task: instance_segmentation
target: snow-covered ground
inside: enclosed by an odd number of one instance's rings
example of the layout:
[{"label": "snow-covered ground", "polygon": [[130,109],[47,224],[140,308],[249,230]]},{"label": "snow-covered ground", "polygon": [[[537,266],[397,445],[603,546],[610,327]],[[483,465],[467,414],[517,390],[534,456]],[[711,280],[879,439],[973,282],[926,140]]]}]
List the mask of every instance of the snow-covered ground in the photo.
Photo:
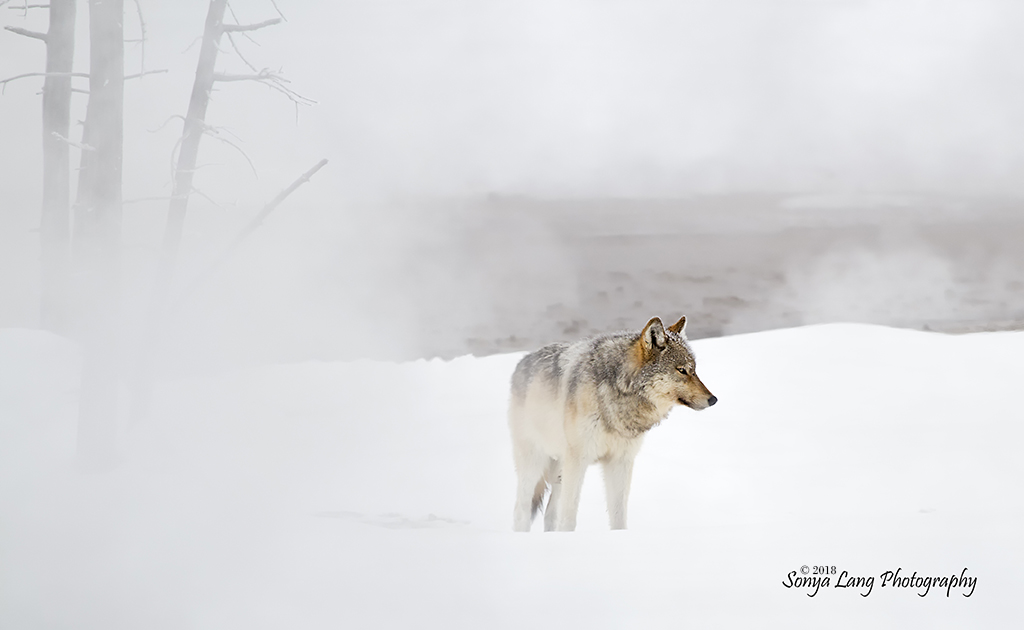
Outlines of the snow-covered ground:
[{"label": "snow-covered ground", "polygon": [[[1020,384],[1024,379],[1024,333],[987,333],[953,336],[852,324],[835,324],[695,341],[700,375],[722,402],[699,414],[680,408],[650,434],[636,465],[628,532],[608,532],[599,473],[587,476],[577,533],[515,535],[510,531],[514,478],[504,416],[508,378],[520,354],[407,363],[357,362],[278,365],[166,383],[159,389],[154,416],[144,426],[124,427],[121,465],[111,474],[80,474],[73,467],[78,349],[65,340],[34,330],[0,329],[0,628],[210,628],[742,628],[1019,628],[1024,620],[1024,457]],[[931,589],[881,587],[879,574],[900,568],[903,574],[976,576],[976,588]],[[835,565],[838,572],[820,592],[784,587],[788,574],[804,565]],[[854,576],[875,576],[874,590],[834,588],[843,570]]]}]

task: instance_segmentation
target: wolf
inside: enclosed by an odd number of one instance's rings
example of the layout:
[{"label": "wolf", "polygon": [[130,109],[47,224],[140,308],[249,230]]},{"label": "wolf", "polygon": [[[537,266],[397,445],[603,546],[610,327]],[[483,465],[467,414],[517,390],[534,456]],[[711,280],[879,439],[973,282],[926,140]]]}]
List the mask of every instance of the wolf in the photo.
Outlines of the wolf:
[{"label": "wolf", "polygon": [[653,317],[641,331],[604,334],[570,344],[557,342],[525,355],[516,366],[511,381],[509,423],[518,485],[512,527],[519,532],[529,531],[534,517],[540,512],[548,486],[551,490],[544,516],[544,531],[574,531],[584,473],[589,465],[600,462],[603,467],[610,527],[624,530],[634,460],[648,431],[662,421],[676,404],[702,411],[718,401],[697,376],[694,356],[685,336],[686,316],[666,329],[659,317]]}]

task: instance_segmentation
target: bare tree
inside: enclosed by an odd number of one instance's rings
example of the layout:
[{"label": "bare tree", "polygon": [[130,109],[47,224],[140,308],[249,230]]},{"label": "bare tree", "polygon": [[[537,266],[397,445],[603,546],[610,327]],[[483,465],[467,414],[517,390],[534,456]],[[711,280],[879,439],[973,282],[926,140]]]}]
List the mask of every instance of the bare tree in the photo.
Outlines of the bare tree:
[{"label": "bare tree", "polygon": [[[278,73],[265,68],[258,71],[242,54],[233,37],[278,24],[283,21],[283,16],[251,24],[224,24],[225,11],[231,11],[227,0],[211,0],[206,18],[196,73],[181,136],[176,146],[177,154],[167,221],[157,269],[154,298],[147,329],[143,334],[132,386],[131,416],[134,422],[148,415],[153,388],[153,363],[158,344],[157,339],[168,304],[174,270],[181,241],[189,198],[196,191],[193,182],[201,138],[208,135],[241,151],[236,145],[218,133],[217,129],[206,123],[206,116],[215,82],[253,81],[263,84],[287,97],[297,105],[314,103],[289,88],[287,80]],[[229,74],[216,72],[220,41],[226,36],[237,55],[252,72],[248,74]]]},{"label": "bare tree", "polygon": [[179,150],[158,273],[157,290],[159,295],[166,293],[181,238],[188,201],[191,192],[200,141],[204,130],[206,113],[214,80],[214,72],[218,51],[218,45],[223,33],[223,20],[228,0],[211,0],[206,20],[195,79],[184,123],[183,133],[179,142]]},{"label": "bare tree", "polygon": [[[250,32],[280,23],[283,18],[275,18],[252,24],[224,24],[224,15],[228,5],[227,0],[211,0],[205,24],[196,75],[178,147],[178,155],[160,263],[158,290],[166,291],[180,244],[189,197],[193,191],[193,177],[196,167],[200,141],[204,134],[215,133],[205,122],[213,85],[219,81],[257,81],[283,93],[297,103],[311,103],[288,88],[286,79],[267,69],[257,70],[240,53],[231,34]],[[220,42],[225,33],[241,60],[252,70],[254,74],[232,75],[215,72]]]},{"label": "bare tree", "polygon": [[124,0],[89,0],[90,59],[89,98],[83,132],[83,149],[75,212],[73,262],[78,282],[76,288],[84,357],[79,406],[78,454],[80,463],[88,468],[105,468],[113,465],[116,442],[119,344],[118,340],[120,237],[122,218],[123,107],[124,65],[123,20]]},{"label": "bare tree", "polygon": [[46,64],[42,98],[43,187],[40,230],[41,284],[40,318],[42,327],[60,333],[68,333],[70,238],[70,218],[69,191],[70,175],[68,138],[69,134],[72,87],[72,69],[75,41],[76,0],[50,0],[48,5],[24,5],[24,10],[31,8],[49,8],[49,26],[46,34],[9,26],[6,30],[43,41],[46,46]]},{"label": "bare tree", "polygon": [[70,225],[69,184],[70,180],[69,147],[65,139],[69,137],[71,93],[71,75],[75,41],[74,32],[76,13],[76,0],[50,0],[46,71],[43,89],[43,186],[40,236],[41,240],[41,296],[40,313],[42,327],[65,334],[68,329],[70,241]]}]

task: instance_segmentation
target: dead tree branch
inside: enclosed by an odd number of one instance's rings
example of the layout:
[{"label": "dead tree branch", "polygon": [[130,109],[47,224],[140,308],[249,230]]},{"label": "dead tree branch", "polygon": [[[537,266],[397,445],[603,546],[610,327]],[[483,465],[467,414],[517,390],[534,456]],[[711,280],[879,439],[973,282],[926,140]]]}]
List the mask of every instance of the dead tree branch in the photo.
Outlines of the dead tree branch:
[{"label": "dead tree branch", "polygon": [[307,105],[314,105],[316,101],[303,96],[290,89],[287,85],[290,81],[274,71],[265,68],[254,74],[238,74],[214,73],[214,82],[228,82],[251,81],[260,83],[283,94],[296,104]]},{"label": "dead tree branch", "polygon": [[169,71],[166,69],[162,69],[158,70],[151,70],[133,74],[125,75],[123,80],[127,80],[137,78],[148,75],[155,74],[167,73]]},{"label": "dead tree branch", "polygon": [[281,11],[277,5],[275,0],[270,0],[271,3],[275,10],[281,18],[282,20],[287,21],[287,19]]},{"label": "dead tree branch", "polygon": [[[33,9],[50,8],[50,4],[35,4],[31,5],[24,3],[20,6],[9,6],[8,9],[13,10],[21,10],[23,17],[27,16],[28,9]],[[0,3],[0,7],[6,5],[11,0],[6,0]]]},{"label": "dead tree branch", "polygon": [[278,24],[282,22],[282,18],[274,18],[262,22],[250,24],[223,24],[222,27],[224,33],[247,32],[258,30],[270,26]]},{"label": "dead tree branch", "polygon": [[227,261],[242,242],[263,223],[270,213],[299,187],[306,182],[328,163],[328,159],[322,159],[269,202],[238,234],[220,256],[185,289],[171,309],[176,310],[199,288]]},{"label": "dead tree branch", "polygon": [[235,52],[247,67],[255,73],[258,73],[259,71],[254,65],[250,63],[242,53],[235,41],[231,33],[227,33],[228,40]]},{"label": "dead tree branch", "polygon": [[[33,31],[14,26],[5,26],[4,29],[10,32],[31,38],[37,39],[46,42],[47,40],[47,34]],[[14,6],[9,8],[15,8]]]},{"label": "dead tree branch", "polygon": [[209,196],[197,188],[193,187],[191,192],[200,196],[208,201],[217,208],[222,209],[223,211],[224,207]]},{"label": "dead tree branch", "polygon": [[58,132],[54,131],[51,135],[57,138],[69,145],[84,151],[96,151],[95,147],[88,145],[88,144],[76,142],[65,137]]},{"label": "dead tree branch", "polygon": [[[236,23],[240,23],[240,21],[232,6],[230,4],[226,4],[226,9],[231,15],[235,22]],[[247,31],[240,31],[239,33],[257,47],[261,46],[255,39],[251,37]]]},{"label": "dead tree branch", "polygon": [[84,78],[89,78],[89,73],[63,72],[33,72],[31,73],[26,73],[5,79],[0,80],[0,94],[3,94],[7,83],[23,78],[36,77],[61,77]]},{"label": "dead tree branch", "polygon": [[[182,143],[182,139],[180,136],[172,148],[170,156],[170,180],[173,184],[176,180],[176,173],[180,170],[185,170],[180,168],[176,169],[176,163]],[[181,200],[181,195],[176,194],[172,194],[172,203],[175,203]],[[187,201],[187,195],[184,200]],[[182,120],[186,120],[183,116]]]},{"label": "dead tree branch", "polygon": [[328,159],[322,159],[274,198],[235,239],[234,245],[238,244],[262,223],[271,212],[300,186],[305,183],[322,168],[328,163]]},{"label": "dead tree branch", "polygon": [[89,78],[89,73],[69,72],[33,72],[31,73],[27,73],[1,80],[0,83],[5,83],[19,79],[28,77],[39,76],[45,77],[48,76],[64,77],[85,78]]},{"label": "dead tree branch", "polygon": [[251,169],[255,177],[258,179],[258,174],[252,161],[243,149],[229,139],[225,138],[220,135],[220,129],[206,125],[204,125],[204,133],[208,136],[216,140],[233,148],[237,151],[245,158]]},{"label": "dead tree branch", "polygon": [[172,120],[176,119],[185,120],[184,116],[180,115],[171,115],[162,123],[156,127],[152,129],[148,129],[149,132],[153,133],[157,132],[161,130]]},{"label": "dead tree branch", "polygon": [[140,75],[145,73],[145,44],[147,37],[146,26],[141,7],[140,0],[134,0],[135,5],[140,27],[141,35],[140,39],[137,41],[141,44],[140,59]]},{"label": "dead tree branch", "polygon": [[281,78],[273,74],[267,69],[263,69],[256,74],[250,75],[241,75],[221,73],[214,73],[214,80],[224,82],[247,81],[260,81],[271,80],[275,77],[280,80]]},{"label": "dead tree branch", "polygon": [[192,40],[190,44],[184,49],[181,52],[181,54],[187,53],[197,42],[201,42],[203,39],[203,37],[196,37],[196,38]]}]

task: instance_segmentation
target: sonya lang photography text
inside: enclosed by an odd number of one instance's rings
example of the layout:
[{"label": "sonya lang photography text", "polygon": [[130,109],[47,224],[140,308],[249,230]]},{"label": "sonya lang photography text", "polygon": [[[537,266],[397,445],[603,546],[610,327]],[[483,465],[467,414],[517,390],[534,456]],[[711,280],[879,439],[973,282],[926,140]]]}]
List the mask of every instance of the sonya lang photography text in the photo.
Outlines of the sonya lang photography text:
[{"label": "sonya lang photography text", "polygon": [[[925,597],[931,593],[944,593],[946,597],[958,592],[964,597],[970,597],[974,592],[979,578],[968,575],[968,568],[964,567],[959,573],[932,575],[915,571],[909,572],[900,567],[893,570],[886,570],[877,575],[877,585],[882,589],[914,590],[919,597]],[[847,589],[858,592],[863,598],[871,595],[876,584],[876,577],[872,575],[855,575],[846,570],[838,571],[835,565],[810,567],[804,564],[799,570],[790,571],[782,583],[787,589],[805,589],[808,597],[814,597],[824,588]]]}]

